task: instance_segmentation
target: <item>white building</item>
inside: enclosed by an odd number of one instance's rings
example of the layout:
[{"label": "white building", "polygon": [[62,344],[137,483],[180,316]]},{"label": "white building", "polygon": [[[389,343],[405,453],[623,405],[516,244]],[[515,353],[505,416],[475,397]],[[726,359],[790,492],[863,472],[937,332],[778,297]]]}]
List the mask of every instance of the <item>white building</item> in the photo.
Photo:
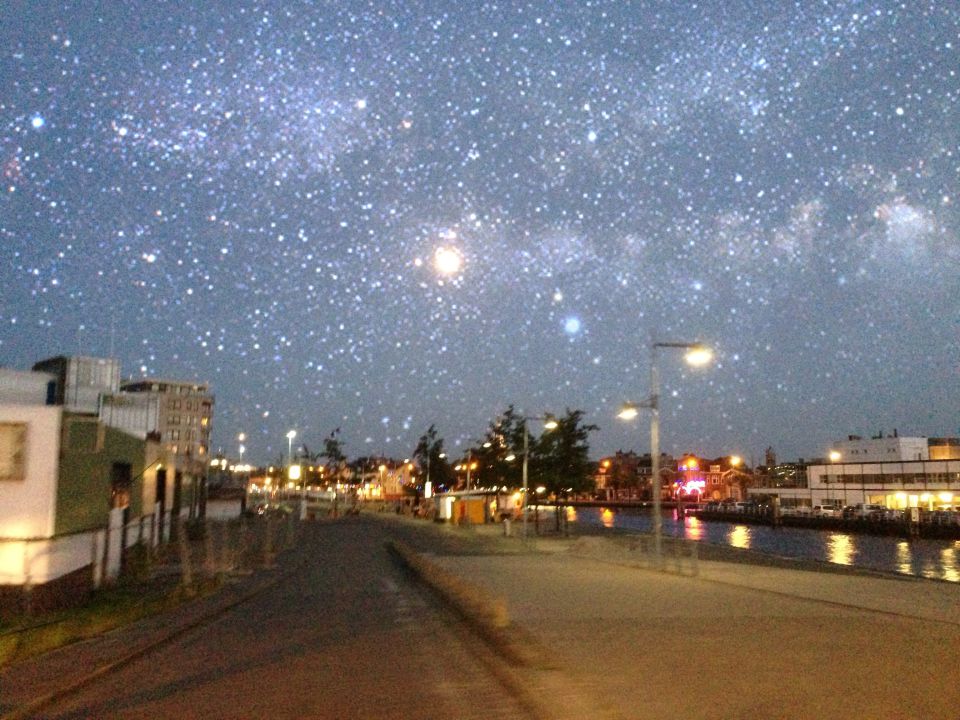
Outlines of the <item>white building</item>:
[{"label": "white building", "polygon": [[[76,378],[113,378],[112,366],[55,359],[61,374],[0,369],[0,616],[56,608],[119,574],[125,549],[139,542],[156,544],[168,537],[173,514],[181,507],[175,502],[163,503],[163,498],[178,497],[174,466],[167,462],[158,443],[105,425],[95,414],[104,387],[97,382],[75,383]],[[68,406],[57,402],[59,392],[61,400],[66,395],[77,412],[68,411]],[[86,374],[83,366],[100,368],[104,375]]]},{"label": "white building", "polygon": [[33,371],[25,371],[6,368],[0,368],[0,403],[11,404],[49,405],[55,404],[56,392],[56,378],[53,374]]},{"label": "white building", "polygon": [[960,444],[953,438],[899,437],[895,434],[890,437],[860,438],[855,436],[830,445],[829,460],[810,463],[806,468],[807,487],[788,488],[759,486],[750,489],[750,495],[778,496],[782,507],[827,505],[837,507],[867,503],[876,504],[895,509],[919,508],[929,510],[960,508]]},{"label": "white building", "polygon": [[35,363],[32,370],[52,374],[56,380],[54,403],[63,406],[66,411],[89,414],[98,414],[101,396],[118,391],[120,386],[120,364],[118,359],[89,357],[85,356],[58,356]]},{"label": "white building", "polygon": [[891,436],[879,436],[866,439],[856,436],[849,436],[847,440],[833,443],[829,455],[830,461],[855,462],[875,462],[929,460],[929,443],[927,437],[900,437],[895,433]]}]

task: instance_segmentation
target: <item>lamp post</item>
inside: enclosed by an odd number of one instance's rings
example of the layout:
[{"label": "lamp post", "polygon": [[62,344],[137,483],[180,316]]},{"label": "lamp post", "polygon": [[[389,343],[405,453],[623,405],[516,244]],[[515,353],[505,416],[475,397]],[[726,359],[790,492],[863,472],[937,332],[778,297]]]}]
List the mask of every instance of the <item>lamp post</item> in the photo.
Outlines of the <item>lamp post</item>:
[{"label": "lamp post", "polygon": [[641,403],[626,403],[618,415],[621,419],[634,419],[638,414],[639,407],[649,408],[651,412],[650,435],[652,488],[652,512],[655,560],[659,566],[662,561],[662,531],[660,465],[659,420],[659,383],[658,352],[660,348],[686,349],[685,360],[690,366],[702,366],[707,364],[713,359],[713,354],[709,347],[699,342],[654,342],[651,347],[650,386],[650,394],[647,400]]},{"label": "lamp post", "polygon": [[292,443],[297,434],[295,430],[291,430],[285,435],[288,440],[288,465],[292,465],[293,456],[292,455]]},{"label": "lamp post", "polygon": [[523,424],[523,449],[522,480],[523,492],[522,497],[523,541],[527,540],[528,530],[527,506],[528,484],[529,437],[527,420],[539,420],[545,423],[544,427],[551,430],[556,428],[558,424],[554,417],[548,414],[543,416],[522,416]]}]

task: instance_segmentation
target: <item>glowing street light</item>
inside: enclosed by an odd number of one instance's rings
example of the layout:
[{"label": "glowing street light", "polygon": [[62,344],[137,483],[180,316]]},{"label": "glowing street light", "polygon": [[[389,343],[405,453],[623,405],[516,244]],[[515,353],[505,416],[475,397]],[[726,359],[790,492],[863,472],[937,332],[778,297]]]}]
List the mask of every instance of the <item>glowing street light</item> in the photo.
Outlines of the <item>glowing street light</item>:
[{"label": "glowing street light", "polygon": [[292,465],[293,460],[292,451],[292,443],[297,434],[295,430],[292,429],[285,435],[288,440],[288,465]]},{"label": "glowing street light", "polygon": [[619,418],[629,420],[636,418],[640,408],[649,408],[651,412],[650,435],[652,487],[652,513],[655,557],[658,565],[662,564],[662,534],[660,460],[659,435],[659,383],[658,352],[660,348],[682,349],[686,351],[684,355],[686,361],[690,366],[701,367],[712,361],[713,353],[709,347],[699,342],[654,342],[651,347],[650,394],[648,399],[641,403],[625,403],[618,414]]}]

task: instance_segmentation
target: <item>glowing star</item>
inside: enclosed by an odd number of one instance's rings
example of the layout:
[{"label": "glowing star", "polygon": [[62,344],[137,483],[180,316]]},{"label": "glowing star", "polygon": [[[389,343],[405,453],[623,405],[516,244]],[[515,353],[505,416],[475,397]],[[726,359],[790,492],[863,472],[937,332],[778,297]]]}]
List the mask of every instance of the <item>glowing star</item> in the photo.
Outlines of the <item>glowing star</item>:
[{"label": "glowing star", "polygon": [[565,319],[564,324],[564,330],[566,334],[573,336],[579,334],[582,328],[582,324],[579,318],[572,316]]},{"label": "glowing star", "polygon": [[39,115],[35,115],[31,120],[31,126],[35,129],[40,129],[45,126],[45,119]]},{"label": "glowing star", "polygon": [[436,250],[434,257],[434,265],[437,271],[444,275],[452,275],[457,273],[462,269],[463,259],[460,253],[455,249],[447,247],[441,247]]},{"label": "glowing star", "polygon": [[367,105],[367,101],[364,99],[358,99],[355,105],[358,110],[362,110],[366,109]]},{"label": "glowing star", "polygon": [[587,138],[589,142],[593,143],[597,141],[598,136],[596,132],[592,130],[588,132]]}]

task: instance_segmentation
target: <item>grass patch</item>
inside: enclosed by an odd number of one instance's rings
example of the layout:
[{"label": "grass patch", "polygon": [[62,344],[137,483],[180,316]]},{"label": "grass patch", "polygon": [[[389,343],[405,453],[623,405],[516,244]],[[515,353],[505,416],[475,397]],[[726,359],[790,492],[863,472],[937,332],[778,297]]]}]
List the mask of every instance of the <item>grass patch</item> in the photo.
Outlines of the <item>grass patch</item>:
[{"label": "grass patch", "polygon": [[69,644],[94,637],[180,605],[184,602],[215,591],[221,584],[216,581],[211,581],[198,588],[190,590],[177,585],[145,585],[132,582],[96,591],[86,603],[70,609],[31,619],[27,622],[9,624],[0,630],[0,666],[39,655]]}]

